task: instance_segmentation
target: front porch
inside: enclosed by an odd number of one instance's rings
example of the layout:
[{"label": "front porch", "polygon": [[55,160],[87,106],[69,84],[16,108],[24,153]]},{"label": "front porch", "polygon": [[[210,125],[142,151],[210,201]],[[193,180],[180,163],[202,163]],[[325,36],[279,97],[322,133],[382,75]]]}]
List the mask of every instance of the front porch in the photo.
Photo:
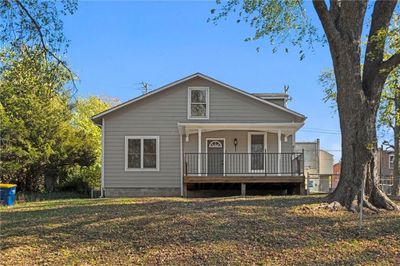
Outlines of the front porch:
[{"label": "front porch", "polygon": [[193,184],[241,184],[241,195],[246,196],[246,184],[269,184],[275,187],[290,187],[292,191],[287,194],[304,194],[304,185],[305,179],[303,171],[304,153],[199,153],[184,153],[184,174],[183,178],[184,196],[187,196],[188,185]]},{"label": "front porch", "polygon": [[304,152],[298,153],[293,152],[294,133],[301,125],[292,123],[278,124],[253,124],[245,123],[233,125],[221,124],[197,123],[180,125],[182,162],[182,177],[183,195],[187,196],[187,189],[195,184],[204,184],[204,186],[212,184],[241,184],[241,194],[246,195],[246,184],[252,184],[251,186],[270,184],[275,187],[281,185],[285,187],[290,187],[295,194],[302,194],[304,190]]}]

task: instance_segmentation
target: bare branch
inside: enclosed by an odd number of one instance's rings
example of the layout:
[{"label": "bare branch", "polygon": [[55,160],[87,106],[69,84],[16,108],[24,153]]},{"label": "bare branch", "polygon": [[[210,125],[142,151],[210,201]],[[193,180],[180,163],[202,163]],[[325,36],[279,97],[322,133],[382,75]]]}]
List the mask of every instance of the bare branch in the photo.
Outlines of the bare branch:
[{"label": "bare branch", "polygon": [[64,69],[66,69],[70,77],[70,79],[72,83],[75,90],[77,90],[77,85],[76,87],[75,79],[76,75],[73,72],[68,66],[65,61],[61,60],[58,56],[49,49],[48,48],[45,42],[45,40],[41,27],[34,17],[30,14],[29,10],[18,0],[14,0],[17,5],[19,6],[23,13],[25,13],[31,21],[36,29],[37,32],[39,36],[40,42],[41,45],[44,52],[49,55],[57,61],[57,63],[62,65]]}]

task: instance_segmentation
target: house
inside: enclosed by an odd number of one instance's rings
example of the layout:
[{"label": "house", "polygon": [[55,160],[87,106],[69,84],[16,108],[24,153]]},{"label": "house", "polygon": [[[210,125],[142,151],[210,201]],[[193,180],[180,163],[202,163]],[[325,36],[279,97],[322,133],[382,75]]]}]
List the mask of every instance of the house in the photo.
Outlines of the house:
[{"label": "house", "polygon": [[328,192],[331,187],[333,170],[334,160],[334,156],[328,152],[320,148],[320,141],[318,138],[316,141],[306,142],[295,142],[294,152],[299,152],[304,151],[304,172],[309,175],[309,182],[308,186],[311,192]]},{"label": "house", "polygon": [[395,155],[393,150],[386,150],[382,148],[379,148],[377,154],[378,161],[379,161],[377,165],[378,169],[378,173],[380,174],[380,185],[382,189],[385,193],[390,194],[392,193],[392,189],[394,176],[394,155]]},{"label": "house", "polygon": [[304,125],[305,116],[287,108],[287,94],[252,94],[244,91],[200,73],[196,73],[111,108],[93,117],[93,121],[102,127],[102,189],[106,197],[127,196],[185,196],[192,190],[225,184],[232,185],[235,189],[239,187],[242,194],[246,194],[246,185],[250,187],[283,185],[289,193],[301,193],[304,186],[303,161],[303,153],[294,151],[293,146],[296,132]]},{"label": "house", "polygon": [[394,152],[391,150],[385,150],[381,148],[379,148],[378,151],[378,161],[379,159],[378,167],[378,171],[380,174],[381,178],[384,177],[393,176],[394,162]]},{"label": "house", "polygon": [[341,171],[341,162],[339,162],[333,165],[333,174],[332,189],[335,189],[337,186],[339,182]]}]

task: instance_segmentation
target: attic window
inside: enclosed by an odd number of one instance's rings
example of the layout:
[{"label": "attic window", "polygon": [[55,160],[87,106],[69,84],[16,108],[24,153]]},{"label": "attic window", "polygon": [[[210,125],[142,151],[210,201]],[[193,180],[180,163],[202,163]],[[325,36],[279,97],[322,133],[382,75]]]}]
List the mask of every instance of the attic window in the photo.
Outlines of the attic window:
[{"label": "attic window", "polygon": [[188,90],[188,119],[208,119],[209,117],[209,88],[207,87],[189,87]]}]

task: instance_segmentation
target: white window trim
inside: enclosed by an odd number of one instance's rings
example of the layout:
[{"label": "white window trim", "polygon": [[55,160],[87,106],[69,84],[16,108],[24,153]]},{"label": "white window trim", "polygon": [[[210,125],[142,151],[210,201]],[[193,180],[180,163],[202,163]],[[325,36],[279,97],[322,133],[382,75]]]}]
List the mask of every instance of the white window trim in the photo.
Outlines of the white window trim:
[{"label": "white window trim", "polygon": [[[390,154],[389,157],[389,169],[394,169],[394,158],[394,154]],[[393,159],[391,159],[392,157]]]},{"label": "white window trim", "polygon": [[[188,87],[188,95],[187,100],[188,98],[187,111],[187,119],[194,120],[207,120],[209,119],[210,101],[209,87]],[[194,90],[206,90],[206,95],[207,93],[206,100],[206,117],[192,117],[191,112],[191,92]]]},{"label": "white window trim", "polygon": [[265,171],[265,166],[266,168],[265,161],[264,159],[263,165],[263,169],[257,170],[255,170],[251,169],[251,136],[254,135],[263,135],[264,137],[264,149],[265,153],[267,152],[268,142],[267,133],[269,132],[248,132],[248,154],[249,152],[248,159],[248,165],[249,173],[261,173]]},{"label": "white window trim", "polygon": [[[125,136],[125,152],[124,150],[125,156],[125,171],[147,172],[152,171],[159,171],[160,169],[160,140],[159,142],[160,137],[158,136]],[[128,140],[130,139],[140,139],[141,141],[141,168],[128,168]],[[143,151],[144,147],[143,142],[144,139],[156,139],[156,168],[143,168]]]}]

